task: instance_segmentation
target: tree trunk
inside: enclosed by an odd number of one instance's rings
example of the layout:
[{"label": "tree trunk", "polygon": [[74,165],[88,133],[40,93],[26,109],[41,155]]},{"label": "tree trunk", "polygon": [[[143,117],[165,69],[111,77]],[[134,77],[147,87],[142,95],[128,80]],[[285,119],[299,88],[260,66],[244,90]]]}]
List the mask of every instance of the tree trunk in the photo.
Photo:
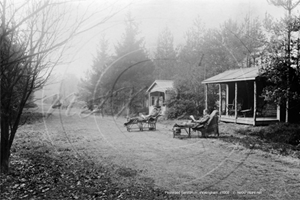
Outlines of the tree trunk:
[{"label": "tree trunk", "polygon": [[[287,49],[288,59],[287,64],[288,62],[287,79],[287,92],[286,107],[286,111],[285,122],[288,123],[289,121],[289,110],[290,90],[290,83],[291,69],[290,71],[291,63],[291,45],[290,47],[291,39],[291,31],[290,24],[288,24],[288,44]],[[293,9],[289,7],[288,12],[289,20],[290,22],[291,16],[291,10]],[[289,3],[291,3],[290,1]]]},{"label": "tree trunk", "polygon": [[1,144],[0,161],[1,161],[0,166],[1,173],[8,173],[9,169],[10,147],[12,146],[9,143],[9,130],[8,121],[5,115],[4,117],[2,113],[1,120]]}]

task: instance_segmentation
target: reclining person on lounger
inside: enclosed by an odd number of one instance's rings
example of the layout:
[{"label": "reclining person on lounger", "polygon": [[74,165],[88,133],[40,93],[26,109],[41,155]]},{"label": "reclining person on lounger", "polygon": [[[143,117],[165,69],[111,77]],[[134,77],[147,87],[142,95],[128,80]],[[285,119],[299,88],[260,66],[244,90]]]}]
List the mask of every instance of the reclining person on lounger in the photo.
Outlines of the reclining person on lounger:
[{"label": "reclining person on lounger", "polygon": [[133,121],[137,120],[141,121],[145,120],[149,120],[150,118],[154,118],[158,116],[161,112],[161,110],[160,106],[158,106],[154,107],[154,108],[149,115],[138,114],[140,115],[138,117],[134,117],[129,119],[128,122],[124,123],[125,126],[127,126],[127,125],[132,123]]},{"label": "reclining person on lounger", "polygon": [[158,105],[157,107],[154,107],[154,108],[149,115],[146,115],[140,114],[141,117],[146,120],[150,119],[151,117],[155,117],[161,113],[161,109]]},{"label": "reclining person on lounger", "polygon": [[190,117],[192,119],[191,121],[183,122],[182,122],[179,124],[176,123],[174,126],[175,127],[192,127],[197,126],[203,124],[204,124],[210,119],[210,115],[208,114],[208,110],[205,109],[203,112],[203,117],[198,120],[196,120],[192,114]]},{"label": "reclining person on lounger", "polygon": [[209,120],[210,116],[208,113],[208,111],[209,110],[205,109],[203,111],[203,117],[198,120],[196,120],[192,114],[190,117],[192,120],[192,122],[200,124],[204,124],[205,123]]}]

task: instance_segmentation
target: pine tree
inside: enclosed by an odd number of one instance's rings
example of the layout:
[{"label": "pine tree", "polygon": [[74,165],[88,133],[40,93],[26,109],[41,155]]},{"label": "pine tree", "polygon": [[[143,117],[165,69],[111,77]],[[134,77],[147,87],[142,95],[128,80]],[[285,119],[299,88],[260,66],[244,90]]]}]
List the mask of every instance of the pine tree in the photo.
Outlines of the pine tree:
[{"label": "pine tree", "polygon": [[86,78],[82,79],[80,84],[80,88],[81,98],[89,103],[95,104],[100,103],[96,100],[93,100],[107,92],[104,87],[102,79],[104,79],[103,76],[107,67],[111,62],[112,59],[108,52],[109,51],[108,47],[110,43],[106,39],[105,35],[102,35],[99,44],[99,48],[95,57],[94,58],[93,63],[90,70],[85,73],[87,73]]},{"label": "pine tree", "polygon": [[284,0],[272,0],[269,2],[276,6],[284,8],[287,12],[286,16],[281,20],[277,22],[273,22],[273,26],[267,26],[268,30],[271,35],[268,45],[265,50],[263,59],[263,67],[261,71],[262,76],[268,82],[268,86],[264,88],[263,93],[264,99],[270,102],[274,102],[278,105],[285,107],[285,122],[290,122],[299,118],[300,104],[300,66],[299,62],[300,54],[300,40],[299,36],[300,26],[300,16],[293,15],[292,12],[300,3],[300,1]]},{"label": "pine tree", "polygon": [[163,79],[169,80],[173,78],[175,74],[175,70],[176,64],[177,54],[174,48],[173,40],[174,40],[173,36],[170,30],[166,27],[160,34],[157,41],[157,46],[156,51],[154,56],[155,64],[155,78],[160,79],[165,80]]},{"label": "pine tree", "polygon": [[145,103],[145,93],[141,91],[139,95],[135,95],[135,99],[131,99],[133,94],[139,91],[143,88],[148,87],[153,81],[153,73],[154,67],[145,50],[144,45],[144,39],[138,37],[139,32],[137,24],[133,18],[129,12],[125,19],[125,31],[120,42],[115,46],[115,56],[113,56],[113,61],[108,71],[106,72],[105,79],[103,82],[104,86],[107,90],[112,92],[120,89],[121,88],[125,89],[116,94],[111,101],[111,108],[113,113],[118,113],[127,103],[129,101],[131,102],[129,106],[130,112],[137,112],[143,108]]}]

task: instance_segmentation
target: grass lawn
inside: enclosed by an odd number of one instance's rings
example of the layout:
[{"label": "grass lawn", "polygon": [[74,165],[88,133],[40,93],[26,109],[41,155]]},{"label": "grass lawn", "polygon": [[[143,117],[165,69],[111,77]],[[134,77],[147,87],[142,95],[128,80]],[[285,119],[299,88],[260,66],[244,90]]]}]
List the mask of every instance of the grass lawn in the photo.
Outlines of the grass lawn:
[{"label": "grass lawn", "polygon": [[300,180],[300,154],[297,145],[281,143],[271,140],[267,127],[255,127],[242,125],[219,123],[220,138],[187,138],[177,139],[172,138],[172,126],[176,121],[168,120],[159,122],[156,131],[138,131],[127,132],[123,124],[126,119],[115,119],[95,117],[81,119],[77,116],[67,117],[55,113],[47,119],[43,119],[41,115],[37,115],[27,120],[27,124],[21,127],[18,132],[12,150],[10,171],[9,175],[2,175],[0,184],[1,190],[0,199],[7,199],[275,199],[300,199],[300,194],[298,189]]}]

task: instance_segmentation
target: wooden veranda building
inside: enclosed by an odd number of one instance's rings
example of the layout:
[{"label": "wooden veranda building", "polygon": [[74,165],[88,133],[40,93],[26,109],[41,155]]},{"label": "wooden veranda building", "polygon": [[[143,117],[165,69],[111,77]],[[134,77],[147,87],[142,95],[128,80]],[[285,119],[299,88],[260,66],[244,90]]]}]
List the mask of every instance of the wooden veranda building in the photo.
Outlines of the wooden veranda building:
[{"label": "wooden veranda building", "polygon": [[206,110],[208,107],[208,103],[207,92],[209,88],[208,85],[211,84],[218,84],[219,88],[219,98],[217,101],[218,103],[220,120],[224,122],[231,122],[243,124],[257,125],[261,125],[268,124],[280,121],[280,108],[274,104],[267,103],[261,96],[262,91],[265,85],[265,81],[259,78],[258,77],[259,69],[256,67],[252,67],[250,68],[244,68],[229,70],[217,75],[207,79],[202,82],[205,86],[205,103]]}]

